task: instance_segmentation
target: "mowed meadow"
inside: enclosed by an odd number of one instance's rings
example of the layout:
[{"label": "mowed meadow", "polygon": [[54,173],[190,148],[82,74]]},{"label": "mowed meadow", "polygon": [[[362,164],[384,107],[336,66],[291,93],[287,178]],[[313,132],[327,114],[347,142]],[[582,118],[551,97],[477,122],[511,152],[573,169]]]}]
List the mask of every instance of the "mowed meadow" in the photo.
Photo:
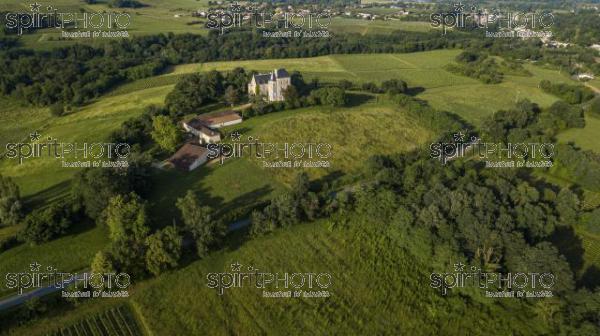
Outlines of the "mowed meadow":
[{"label": "mowed meadow", "polygon": [[[478,289],[469,289],[472,300],[467,302],[459,295],[442,296],[430,286],[429,274],[435,269],[447,269],[454,257],[450,249],[438,252],[435,260],[430,259],[426,244],[414,230],[380,223],[370,223],[364,218],[355,218],[346,226],[338,226],[327,220],[301,224],[241,243],[236,238],[229,240],[224,250],[212,253],[205,259],[191,263],[180,269],[136,285],[125,305],[119,298],[114,305],[107,300],[86,301],[80,306],[49,318],[42,318],[34,325],[12,330],[13,334],[39,335],[84,327],[93,328],[108,315],[116,320],[102,324],[108,328],[121,328],[120,320],[129,319],[147,335],[201,335],[326,334],[334,328],[340,334],[385,334],[391,330],[399,334],[430,335],[442,332],[446,335],[476,334],[484,329],[491,335],[508,335],[518,330],[520,335],[538,335],[547,333],[545,325],[522,301],[506,300],[490,303],[488,298],[477,296]],[[250,267],[264,273],[328,273],[331,277],[331,283],[326,289],[331,295],[327,298],[267,298],[262,296],[262,290],[246,283],[243,287],[225,289],[223,295],[219,295],[216,289],[207,287],[208,273],[233,273],[232,264],[240,263],[242,274]],[[269,291],[283,290],[272,287]],[[420,251],[418,255],[408,251]]]},{"label": "mowed meadow", "polygon": [[[184,33],[205,34],[209,31],[204,27],[203,21],[196,17],[192,17],[190,13],[200,10],[206,10],[208,6],[208,0],[147,0],[139,1],[147,6],[136,8],[114,8],[110,7],[107,0],[100,0],[93,4],[78,0],[54,0],[52,1],[38,1],[41,5],[41,12],[45,11],[47,6],[51,6],[61,13],[109,13],[129,13],[131,20],[126,30],[130,36],[136,36],[156,34],[171,32],[179,34]],[[99,45],[109,40],[118,40],[122,38],[82,38],[60,39],[62,29],[42,29],[30,34],[23,34],[20,39],[27,48],[48,50],[58,47],[81,43]],[[8,11],[16,13],[27,13],[31,11],[30,4],[35,2],[25,2],[17,0],[5,0],[0,3],[0,11]],[[85,29],[70,29],[74,31]]]},{"label": "mowed meadow", "polygon": [[[346,79],[358,84],[396,78],[406,81],[418,98],[425,99],[437,109],[453,112],[476,125],[485,117],[500,109],[510,107],[517,99],[527,98],[545,107],[557,100],[536,87],[542,79],[569,82],[569,78],[559,72],[527,64],[526,68],[533,73],[532,77],[507,76],[502,84],[487,85],[466,77],[455,75],[443,69],[446,64],[453,62],[460,50],[442,50],[437,51],[403,54],[338,55],[299,59],[287,59],[204,63],[176,66],[168,73],[122,85],[91,103],[60,117],[52,117],[47,109],[21,106],[9,98],[2,98],[0,106],[0,140],[3,146],[6,142],[27,141],[31,132],[38,130],[44,139],[49,136],[64,142],[98,142],[104,140],[126,120],[141,114],[145,106],[164,103],[164,99],[181,77],[191,73],[214,70],[225,71],[241,66],[248,70],[269,71],[275,68],[285,68],[289,71],[300,71],[307,81],[317,77],[322,83],[333,83]],[[274,113],[248,119],[244,123],[223,130],[225,135],[236,129],[245,136],[255,136],[266,142],[331,142],[333,155],[330,169],[309,169],[312,178],[323,178],[332,172],[350,173],[360,168],[369,156],[410,150],[427,142],[436,135],[409,118],[403,110],[368,93],[352,92],[349,106],[337,109],[314,107]],[[265,201],[288,186],[296,171],[282,168],[263,168],[258,160],[245,158],[205,166],[190,173],[174,171],[158,171],[150,178],[155,189],[149,198],[152,212],[159,226],[168,225],[178,213],[172,204],[189,189],[196,191],[208,205],[220,210],[220,214]],[[106,231],[91,224],[68,236],[40,246],[18,246],[0,255],[1,272],[19,271],[35,260],[69,271],[87,269],[94,254],[107,242]],[[71,177],[80,169],[61,167],[60,159],[35,158],[19,164],[13,160],[1,159],[0,166],[2,174],[12,177],[19,185],[28,207],[46,205],[69,195]],[[14,228],[0,229],[0,236],[14,234]],[[589,123],[584,131],[593,133],[593,124]],[[0,296],[8,294],[0,289]]]},{"label": "mowed meadow", "polygon": [[518,76],[505,76],[505,80],[499,84],[484,84],[477,80],[448,72],[443,68],[448,64],[452,63],[461,50],[441,50],[404,54],[379,54],[333,55],[309,58],[243,61],[211,62],[200,64],[188,64],[175,67],[167,76],[180,75],[193,72],[214,70],[225,71],[238,67],[260,71],[270,71],[276,68],[285,68],[289,71],[300,71],[306,79],[318,78],[321,82],[334,83],[344,79],[358,84],[369,82],[380,82],[390,79],[403,79],[419,98],[429,101],[433,107],[455,113],[474,124],[479,124],[483,118],[501,109],[514,105],[517,100],[526,98],[543,106],[550,106],[557,98],[543,92],[538,86],[540,81],[546,79],[556,82],[574,82],[566,75],[554,70],[545,69],[531,64],[525,64],[526,69],[532,73],[532,77]]}]

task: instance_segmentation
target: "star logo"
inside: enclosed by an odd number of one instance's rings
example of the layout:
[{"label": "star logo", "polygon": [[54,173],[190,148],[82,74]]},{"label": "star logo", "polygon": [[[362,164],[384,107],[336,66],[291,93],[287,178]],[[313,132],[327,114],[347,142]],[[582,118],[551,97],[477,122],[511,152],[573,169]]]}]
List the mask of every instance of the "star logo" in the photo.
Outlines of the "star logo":
[{"label": "star logo", "polygon": [[459,131],[459,132],[454,134],[453,137],[455,142],[464,142],[465,136],[465,134]]},{"label": "star logo", "polygon": [[33,272],[38,272],[40,270],[41,264],[40,264],[36,262],[35,262],[31,264],[30,265],[30,270]]},{"label": "star logo", "polygon": [[39,12],[41,6],[40,4],[36,2],[37,3],[31,4],[30,5],[31,11],[34,12]]},{"label": "star logo", "polygon": [[465,5],[460,2],[459,3],[455,3],[454,6],[454,10],[457,12],[463,12],[465,8]]},{"label": "star logo", "polygon": [[236,263],[232,264],[231,263],[231,268],[233,272],[239,272],[241,268],[242,265],[238,262],[236,260]]},{"label": "star logo", "polygon": [[237,131],[230,133],[231,140],[232,139],[234,141],[239,141],[241,137],[241,133],[240,133]]},{"label": "star logo", "polygon": [[462,272],[464,270],[465,264],[462,263],[462,262],[458,262],[460,263],[454,264],[454,270],[457,272]]},{"label": "star logo", "polygon": [[235,12],[241,12],[242,10],[242,6],[240,5],[236,2],[237,3],[231,4],[231,7],[230,5],[232,11]]},{"label": "star logo", "polygon": [[33,142],[34,141],[38,141],[41,137],[41,135],[37,130],[35,131],[34,132],[30,134],[31,141]]}]

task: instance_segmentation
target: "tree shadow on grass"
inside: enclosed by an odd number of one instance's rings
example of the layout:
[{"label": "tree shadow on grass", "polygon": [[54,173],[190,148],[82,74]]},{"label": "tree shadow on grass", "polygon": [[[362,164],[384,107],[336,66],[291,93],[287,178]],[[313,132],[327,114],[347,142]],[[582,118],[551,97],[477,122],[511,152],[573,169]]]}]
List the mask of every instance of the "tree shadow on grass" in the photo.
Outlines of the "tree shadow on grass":
[{"label": "tree shadow on grass", "polygon": [[425,88],[423,87],[410,87],[406,90],[405,94],[411,96],[415,96],[421,93],[425,92]]},{"label": "tree shadow on grass", "polygon": [[35,194],[28,196],[23,199],[26,210],[29,211],[40,208],[46,208],[56,203],[64,204],[65,200],[67,200],[71,195],[71,181],[64,181],[51,187],[41,191]]},{"label": "tree shadow on grass", "polygon": [[264,205],[268,202],[262,200],[264,196],[269,194],[274,190],[270,186],[266,185],[238,196],[230,201],[223,204],[217,209],[217,215],[219,218],[223,218],[229,221],[236,221],[248,217],[255,208],[260,205]]},{"label": "tree shadow on grass", "polygon": [[584,250],[581,238],[577,235],[572,227],[558,227],[549,239],[557,248],[561,254],[565,256],[569,264],[573,274],[579,274],[583,267],[584,263]]},{"label": "tree shadow on grass", "polygon": [[595,265],[590,265],[581,276],[577,282],[579,287],[584,287],[590,290],[593,290],[600,287],[600,268]]},{"label": "tree shadow on grass", "polygon": [[352,92],[347,92],[346,95],[347,100],[346,105],[346,107],[354,107],[359,106],[368,102],[375,99],[375,97],[371,95]]}]

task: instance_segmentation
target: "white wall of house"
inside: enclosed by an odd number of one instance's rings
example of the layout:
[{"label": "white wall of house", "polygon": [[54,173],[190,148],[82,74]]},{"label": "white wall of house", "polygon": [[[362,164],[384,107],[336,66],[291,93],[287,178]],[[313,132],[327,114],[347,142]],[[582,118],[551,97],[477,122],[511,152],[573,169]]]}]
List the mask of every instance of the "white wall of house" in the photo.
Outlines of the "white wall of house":
[{"label": "white wall of house", "polygon": [[208,151],[206,151],[203,155],[196,160],[189,168],[189,171],[192,171],[200,166],[205,163],[208,159]]},{"label": "white wall of house", "polygon": [[201,143],[215,143],[220,142],[220,136],[219,134],[212,136],[210,136],[204,133],[200,132],[199,138],[201,139]]},{"label": "white wall of house", "polygon": [[238,124],[242,122],[242,118],[241,118],[239,119],[238,119],[226,122],[218,123],[209,125],[211,126],[209,127],[218,128],[219,128],[232,125]]}]

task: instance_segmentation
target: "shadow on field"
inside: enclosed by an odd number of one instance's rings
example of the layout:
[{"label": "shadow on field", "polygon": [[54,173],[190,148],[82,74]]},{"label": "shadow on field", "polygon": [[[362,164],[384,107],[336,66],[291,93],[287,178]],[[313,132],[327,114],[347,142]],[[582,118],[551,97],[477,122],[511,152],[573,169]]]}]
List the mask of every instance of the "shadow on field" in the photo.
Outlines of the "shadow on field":
[{"label": "shadow on field", "polygon": [[421,93],[425,92],[425,88],[423,87],[410,87],[406,90],[406,94],[411,96],[415,96]]},{"label": "shadow on field", "polygon": [[586,287],[587,289],[592,290],[600,286],[600,268],[594,265],[588,267],[577,282],[578,286]]},{"label": "shadow on field", "polygon": [[28,196],[24,198],[24,204],[28,211],[30,211],[33,209],[46,208],[56,203],[60,203],[63,204],[66,199],[70,196],[70,189],[71,185],[70,181],[64,181],[44,190],[32,195]]},{"label": "shadow on field", "polygon": [[347,102],[346,106],[349,107],[355,107],[366,103],[370,101],[375,99],[375,97],[371,95],[352,92],[347,92],[346,96],[347,98]]},{"label": "shadow on field", "polygon": [[564,255],[568,262],[573,273],[578,274],[582,270],[584,263],[584,249],[582,245],[582,240],[577,235],[572,227],[558,227],[549,239],[557,248],[562,255]]}]

